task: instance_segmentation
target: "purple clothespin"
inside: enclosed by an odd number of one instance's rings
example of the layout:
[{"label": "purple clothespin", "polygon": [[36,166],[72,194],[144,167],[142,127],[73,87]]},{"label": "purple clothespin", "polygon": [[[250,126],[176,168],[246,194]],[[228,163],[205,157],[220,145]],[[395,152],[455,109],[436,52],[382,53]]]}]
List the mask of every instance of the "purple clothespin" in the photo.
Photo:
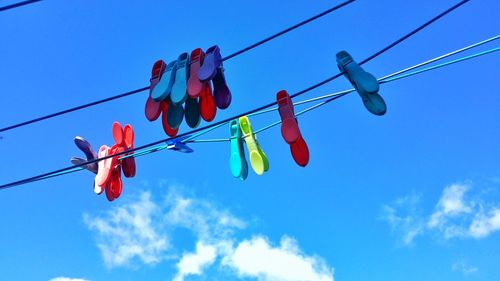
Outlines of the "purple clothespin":
[{"label": "purple clothespin", "polygon": [[[78,136],[74,138],[74,141],[76,145],[85,155],[87,159],[86,161],[85,159],[78,157],[72,157],[70,161],[75,165],[78,165],[83,163],[89,161],[93,160],[97,158],[97,155],[92,148],[89,142],[84,139],[84,138]],[[82,168],[86,169],[94,173],[95,174],[97,174],[98,168],[98,167],[97,163],[90,163],[92,164],[87,164],[82,166]]]},{"label": "purple clothespin", "polygon": [[203,63],[198,72],[198,76],[199,80],[204,82],[207,81],[212,80],[214,88],[214,91],[213,91],[215,102],[218,108],[222,109],[226,109],[230,105],[232,98],[231,93],[227,85],[224,74],[223,63],[219,47],[216,45],[209,48],[206,53],[204,59]]}]

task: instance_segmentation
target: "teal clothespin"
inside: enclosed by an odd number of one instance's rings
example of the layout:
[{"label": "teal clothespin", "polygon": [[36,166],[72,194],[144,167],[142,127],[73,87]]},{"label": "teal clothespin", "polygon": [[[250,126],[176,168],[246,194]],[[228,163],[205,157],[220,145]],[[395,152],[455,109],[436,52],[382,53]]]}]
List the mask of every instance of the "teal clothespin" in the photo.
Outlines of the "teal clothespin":
[{"label": "teal clothespin", "polygon": [[233,176],[242,180],[246,179],[248,175],[248,165],[245,157],[243,143],[242,134],[239,123],[238,119],[234,119],[229,123],[230,127],[230,166],[231,172]]},{"label": "teal clothespin", "polygon": [[387,109],[384,99],[378,94],[379,88],[379,84],[376,78],[371,74],[365,71],[358,63],[354,61],[351,55],[345,51],[341,51],[336,54],[336,59],[339,69],[350,82],[356,90],[362,99],[367,110],[373,114],[381,116],[385,114]]}]

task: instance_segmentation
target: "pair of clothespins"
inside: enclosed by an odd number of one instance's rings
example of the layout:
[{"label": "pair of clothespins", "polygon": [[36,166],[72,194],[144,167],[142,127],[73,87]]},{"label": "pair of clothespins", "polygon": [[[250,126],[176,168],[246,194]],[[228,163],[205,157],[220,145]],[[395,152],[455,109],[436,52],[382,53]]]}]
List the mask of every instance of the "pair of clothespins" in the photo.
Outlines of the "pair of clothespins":
[{"label": "pair of clothespins", "polygon": [[282,136],[286,143],[290,145],[290,150],[293,158],[298,165],[304,167],[308,164],[309,160],[309,150],[307,145],[301,134],[296,117],[294,111],[294,106],[292,101],[289,95],[285,90],[281,90],[276,95],[278,107],[279,114],[281,119],[281,132]]},{"label": "pair of clothespins", "polygon": [[261,175],[269,169],[269,162],[267,157],[263,151],[253,132],[250,121],[246,115],[237,119],[233,120],[229,123],[231,136],[230,141],[230,168],[233,176],[240,179],[245,180],[248,174],[248,165],[244,153],[243,140],[246,144],[252,168],[257,175]]},{"label": "pair of clothespins", "polygon": [[387,109],[384,99],[378,94],[379,88],[379,82],[373,75],[365,71],[358,63],[354,61],[351,55],[345,51],[341,51],[336,54],[336,59],[339,69],[350,82],[360,96],[367,110],[373,114],[380,116],[385,114]]},{"label": "pair of clothespins", "polygon": [[[202,119],[209,122],[215,118],[216,108],[225,109],[231,104],[231,93],[226,83],[223,71],[220,50],[218,46],[213,46],[205,53],[199,48],[192,51],[191,56],[187,53],[181,54],[178,58],[167,65],[161,60],[157,61],[153,67],[150,83],[150,93],[146,105],[145,112],[148,120],[155,121],[162,113],[162,123],[165,133],[172,137],[177,135],[179,126],[184,118],[190,128],[196,128]],[[213,83],[214,89],[212,93],[211,82]]]},{"label": "pair of clothespins", "polygon": [[[121,176],[122,171],[126,178],[134,177],[136,173],[136,166],[134,157],[128,157],[121,159],[125,155],[119,155],[99,161],[100,162],[85,165],[84,168],[96,174],[94,181],[94,192],[99,195],[104,191],[108,200],[112,201],[120,196],[122,191],[123,186]],[[117,122],[114,122],[112,126],[112,132],[115,143],[113,146],[102,145],[96,155],[89,142],[80,137],[75,137],[75,143],[79,149],[83,151],[87,158],[87,160],[77,157],[72,157],[71,162],[77,165],[87,161],[102,158],[134,148],[134,134],[132,126],[128,124],[123,127]]]}]

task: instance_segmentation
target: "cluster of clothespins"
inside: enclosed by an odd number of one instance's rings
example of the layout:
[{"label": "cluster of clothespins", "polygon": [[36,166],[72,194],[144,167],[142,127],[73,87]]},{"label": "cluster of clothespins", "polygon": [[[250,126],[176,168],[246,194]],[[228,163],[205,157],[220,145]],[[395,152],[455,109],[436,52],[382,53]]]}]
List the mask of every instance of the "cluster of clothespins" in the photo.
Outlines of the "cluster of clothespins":
[{"label": "cluster of clothespins", "polygon": [[[224,78],[220,49],[214,45],[205,53],[200,49],[193,50],[190,56],[186,53],[181,54],[178,59],[166,65],[161,59],[153,65],[149,95],[146,103],[145,112],[147,119],[154,122],[162,114],[162,123],[165,133],[172,137],[176,136],[180,125],[185,116],[187,125],[193,128],[198,126],[202,117],[205,121],[215,120],[216,108],[225,109],[231,104],[231,94]],[[269,161],[257,139],[248,116],[243,116],[229,122],[230,142],[230,155],[229,159],[231,174],[236,178],[244,180],[248,177],[248,165],[245,155],[245,143],[247,148],[250,165],[258,176],[269,170]],[[344,50],[335,55],[339,69],[350,82],[358,93],[368,111],[376,115],[383,115],[386,111],[386,105],[379,93],[379,83],[375,77],[366,71]],[[120,196],[122,189],[121,170],[126,177],[134,177],[136,169],[134,155],[112,157],[83,167],[95,174],[94,190],[97,195],[105,191],[107,199],[111,201]],[[300,131],[291,96],[283,89],[276,94],[279,115],[281,120],[281,134],[284,140],[289,146],[292,157],[299,166],[304,167],[309,163],[309,149]],[[73,165],[122,152],[133,148],[134,132],[130,125],[121,126],[118,122],[114,122],[112,128],[115,144],[110,147],[103,145],[96,154],[88,142],[79,136],[75,138],[76,145],[85,153],[87,160],[75,157],[71,159]],[[171,139],[167,144],[169,149],[186,153],[194,152],[185,143],[187,136]]]},{"label": "cluster of clothespins", "polygon": [[193,50],[191,54],[183,53],[177,59],[167,64],[162,60],[156,61],[152,69],[149,95],[145,107],[146,118],[150,121],[155,121],[162,114],[162,125],[165,132],[168,136],[173,137],[177,135],[178,129],[184,118],[189,127],[196,128],[200,123],[202,117],[207,123],[215,119],[217,107],[223,109],[229,108],[232,98],[231,93],[226,83],[221,55],[219,47],[215,45],[207,49],[206,53],[200,48]]},{"label": "cluster of clothespins", "polygon": [[[95,174],[94,185],[94,192],[99,195],[104,192],[108,200],[112,201],[121,195],[123,186],[121,177],[122,171],[126,178],[134,177],[136,173],[136,165],[134,157],[126,157],[114,156],[95,163],[85,165],[83,168]],[[105,157],[126,151],[134,148],[134,132],[132,126],[128,124],[123,127],[118,122],[114,122],[112,126],[112,133],[115,143],[110,147],[106,145],[102,145],[99,149],[98,153],[95,153],[90,143],[83,138],[78,136],[74,140],[76,145],[86,156],[87,160],[77,157],[72,157],[71,162],[76,165],[92,160]]]}]

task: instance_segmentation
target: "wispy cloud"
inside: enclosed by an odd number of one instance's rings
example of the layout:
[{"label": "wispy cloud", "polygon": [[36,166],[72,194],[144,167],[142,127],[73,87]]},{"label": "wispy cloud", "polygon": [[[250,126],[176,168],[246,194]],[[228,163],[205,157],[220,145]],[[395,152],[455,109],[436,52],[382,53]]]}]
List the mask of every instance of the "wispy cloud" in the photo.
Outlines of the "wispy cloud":
[{"label": "wispy cloud", "polygon": [[[243,277],[252,277],[262,281],[292,280],[313,281],[333,281],[333,269],[320,257],[306,254],[300,249],[297,241],[285,235],[278,246],[274,246],[265,235],[248,233],[246,222],[234,215],[228,210],[220,207],[210,201],[184,195],[176,188],[170,188],[166,198],[160,202],[153,201],[149,192],[143,192],[138,199],[123,203],[100,216],[93,217],[88,214],[84,214],[84,220],[90,229],[96,232],[98,245],[107,266],[127,266],[134,258],[146,264],[154,264],[172,259],[165,258],[170,252],[179,251],[183,253],[175,259],[176,274],[172,277],[174,281],[182,281],[191,276],[202,276],[209,268],[216,272]],[[168,242],[174,239],[175,228],[185,228],[194,234],[193,244],[197,246],[194,251],[185,251]],[[246,234],[252,238],[242,239]]]},{"label": "wispy cloud", "polygon": [[413,193],[413,194],[397,199],[393,205],[383,205],[381,219],[387,221],[391,228],[391,230],[401,236],[401,242],[405,245],[412,245],[415,238],[423,233],[425,226],[425,222],[420,217],[418,210],[418,205],[420,201],[420,195]]},{"label": "wispy cloud", "polygon": [[483,194],[483,192],[476,192],[476,197],[472,192],[472,186],[468,183],[456,183],[445,187],[442,192],[441,196],[435,206],[433,211],[426,215],[422,215],[423,212],[420,207],[420,196],[412,195],[397,199],[393,204],[387,204],[382,206],[382,219],[388,222],[392,230],[401,236],[401,240],[404,245],[411,245],[416,237],[428,233],[434,233],[446,240],[454,238],[473,238],[478,239],[486,237],[496,231],[500,230],[500,208],[497,203],[483,200],[479,194]]},{"label": "wispy cloud", "polygon": [[105,264],[109,267],[114,267],[128,265],[132,260],[136,258],[147,264],[155,264],[161,261],[165,252],[169,246],[169,240],[162,228],[158,226],[157,221],[161,220],[161,211],[157,205],[151,201],[151,197],[149,193],[142,193],[137,202],[130,202],[117,207],[113,207],[103,216],[92,217],[90,214],[84,214],[84,221],[90,229],[95,231],[97,235],[98,247],[101,251]]},{"label": "wispy cloud", "polygon": [[469,275],[478,272],[479,269],[476,267],[468,264],[463,260],[461,260],[454,263],[453,263],[451,268],[453,272],[459,272],[465,275]]},{"label": "wispy cloud", "polygon": [[58,277],[54,278],[53,278],[48,281],[88,281],[90,280],[78,278],[59,277]]}]

